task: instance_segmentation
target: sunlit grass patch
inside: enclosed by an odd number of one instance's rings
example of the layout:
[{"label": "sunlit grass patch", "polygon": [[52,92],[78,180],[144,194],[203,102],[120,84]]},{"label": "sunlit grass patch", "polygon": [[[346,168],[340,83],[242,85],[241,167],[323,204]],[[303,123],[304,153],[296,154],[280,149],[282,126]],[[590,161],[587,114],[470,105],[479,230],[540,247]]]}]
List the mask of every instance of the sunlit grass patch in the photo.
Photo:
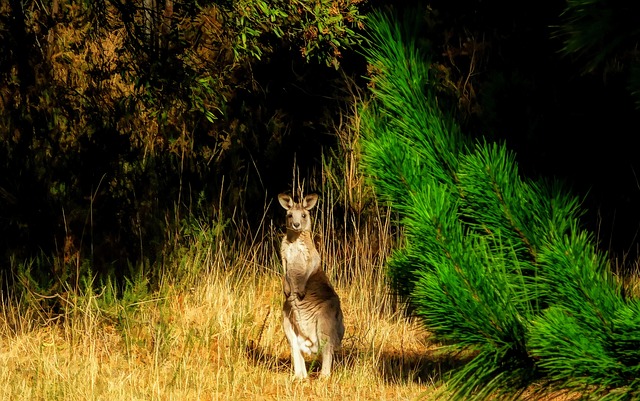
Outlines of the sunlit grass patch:
[{"label": "sunlit grass patch", "polygon": [[[311,379],[302,382],[292,380],[289,348],[281,327],[282,290],[279,261],[271,239],[222,245],[196,242],[181,256],[166,266],[166,276],[154,291],[143,290],[146,286],[133,280],[119,297],[114,297],[107,285],[101,292],[67,293],[60,303],[64,307],[54,320],[39,319],[38,302],[9,303],[4,306],[0,327],[0,363],[5,367],[0,374],[0,398],[15,400],[53,399],[76,400],[232,400],[342,399],[367,400],[393,400],[412,399],[433,389],[438,380],[438,361],[421,352],[431,347],[428,334],[415,322],[406,318],[386,286],[382,263],[388,249],[372,248],[369,234],[361,234],[335,241],[326,233],[322,251],[325,264],[343,304],[346,332],[342,349],[338,352],[333,376],[327,380],[318,378],[320,362],[311,357],[306,360]],[[171,270],[180,272],[180,280],[171,279]],[[278,237],[277,231],[267,234]]]}]

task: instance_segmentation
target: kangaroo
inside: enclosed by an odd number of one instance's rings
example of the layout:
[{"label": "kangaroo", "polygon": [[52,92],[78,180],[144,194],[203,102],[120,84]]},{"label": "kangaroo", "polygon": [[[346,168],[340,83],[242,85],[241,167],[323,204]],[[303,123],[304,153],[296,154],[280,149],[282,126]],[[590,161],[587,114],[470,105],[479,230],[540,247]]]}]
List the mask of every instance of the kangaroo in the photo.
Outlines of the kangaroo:
[{"label": "kangaroo", "polygon": [[307,195],[301,203],[295,203],[289,195],[281,194],[277,198],[282,207],[287,210],[286,236],[282,239],[281,254],[284,269],[283,286],[285,299],[283,307],[283,329],[290,345],[295,378],[302,379],[308,378],[303,353],[307,355],[322,353],[321,378],[330,376],[334,351],[340,347],[344,332],[343,317],[339,298],[321,266],[321,259],[312,239],[310,210],[315,206],[318,198],[316,194]]}]

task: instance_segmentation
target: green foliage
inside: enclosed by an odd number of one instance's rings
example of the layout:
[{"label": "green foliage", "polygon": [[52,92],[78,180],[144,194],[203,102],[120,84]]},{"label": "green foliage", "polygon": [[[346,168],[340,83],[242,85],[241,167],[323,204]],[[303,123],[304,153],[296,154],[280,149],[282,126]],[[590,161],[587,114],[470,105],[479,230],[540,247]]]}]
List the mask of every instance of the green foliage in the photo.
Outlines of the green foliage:
[{"label": "green foliage", "polygon": [[602,67],[615,68],[616,65],[631,56],[637,61],[635,46],[640,38],[640,29],[637,24],[634,17],[640,10],[635,2],[594,0],[568,0],[563,14],[564,23],[558,27],[558,34],[563,40],[562,52],[567,55],[575,55],[583,60],[585,71],[590,72]]},{"label": "green foliage", "polygon": [[[376,72],[372,80],[373,91],[377,101],[376,106],[362,112],[366,123],[365,164],[379,192],[401,213],[406,230],[407,246],[396,253],[390,263],[390,274],[404,296],[408,296],[416,312],[439,338],[458,350],[470,349],[478,353],[473,362],[454,375],[450,382],[460,400],[472,395],[485,396],[506,388],[533,370],[525,349],[526,322],[531,318],[535,287],[523,285],[524,281],[533,279],[521,271],[530,269],[527,259],[521,260],[516,255],[528,251],[518,232],[516,223],[501,199],[504,183],[516,175],[516,170],[495,170],[505,157],[504,149],[490,146],[478,147],[477,153],[467,154],[469,148],[452,119],[442,114],[431,89],[429,65],[414,47],[411,32],[402,32],[388,17],[378,16],[371,21],[373,31],[372,48],[367,55]],[[488,204],[499,205],[492,220],[481,220],[477,218]],[[489,186],[490,192],[480,186],[482,182]]]},{"label": "green foliage", "polygon": [[476,356],[471,362],[454,372],[447,381],[455,399],[515,398],[535,380],[553,383],[552,388],[589,390],[598,393],[632,394],[639,389],[633,374],[638,361],[632,348],[640,346],[634,329],[636,302],[624,300],[610,272],[606,255],[596,249],[593,236],[582,230],[579,221],[582,212],[579,201],[557,183],[524,179],[519,174],[514,155],[507,151],[504,144],[472,143],[463,137],[453,118],[441,111],[435,93],[430,62],[416,49],[416,16],[399,24],[392,15],[376,14],[369,20],[372,28],[369,47],[365,51],[372,70],[371,85],[375,101],[361,111],[365,136],[363,161],[378,193],[399,212],[406,231],[406,243],[389,262],[390,274],[397,290],[407,298],[413,310],[437,337],[456,351],[469,350]]},{"label": "green foliage", "polygon": [[572,236],[566,236],[553,248],[549,248],[540,253],[539,259],[546,269],[549,276],[555,279],[549,283],[549,297],[554,304],[533,321],[529,335],[528,345],[531,355],[539,359],[538,365],[545,371],[552,386],[573,389],[590,389],[594,398],[619,400],[637,398],[640,390],[636,379],[640,362],[638,321],[640,311],[637,299],[624,300],[611,274],[607,271],[608,265],[605,257],[594,248],[592,238],[584,233]]},{"label": "green foliage", "polygon": [[130,263],[135,265],[148,257],[152,263],[163,251],[167,232],[181,233],[179,216],[192,214],[192,194],[205,194],[208,202],[219,199],[226,210],[247,210],[241,202],[258,192],[262,200],[264,188],[247,183],[248,169],[279,158],[283,132],[292,117],[267,103],[268,88],[262,88],[255,75],[268,70],[275,57],[299,55],[300,63],[313,60],[329,66],[339,66],[340,50],[357,40],[354,31],[362,24],[361,1],[191,1],[86,1],[62,0],[53,2],[3,2],[0,6],[0,39],[5,49],[0,57],[0,209],[0,258],[26,259],[42,251],[47,257],[41,267],[53,282],[74,282],[85,265],[91,265],[97,275],[115,274],[121,285]]},{"label": "green foliage", "polygon": [[640,106],[640,98],[638,94],[640,88],[637,71],[640,66],[640,58],[637,48],[640,37],[640,28],[635,17],[640,11],[640,5],[636,2],[630,1],[582,0],[568,0],[563,15],[564,21],[557,29],[557,36],[563,40],[562,54],[574,57],[582,63],[584,72],[589,73],[600,71],[607,73],[615,73],[624,72],[628,77],[630,91],[636,99],[636,104]]},{"label": "green foliage", "polygon": [[244,0],[233,2],[232,9],[227,12],[232,16],[236,31],[233,51],[236,59],[242,58],[244,53],[259,60],[265,52],[264,37],[268,33],[280,39],[285,39],[292,46],[298,46],[300,52],[307,60],[317,59],[337,68],[339,64],[340,49],[355,43],[355,35],[354,28],[361,27],[363,18],[358,12],[358,5],[362,0],[344,0],[340,1],[324,0],[309,2],[305,1],[261,0]]},{"label": "green foliage", "polygon": [[612,315],[605,314],[586,301],[575,316],[568,308],[554,306],[546,311],[543,315],[534,322],[530,335],[529,347],[532,355],[540,359],[538,363],[545,372],[551,388],[583,391],[587,390],[590,394],[586,399],[619,400],[637,399],[640,393],[637,377],[640,363],[638,324],[639,309],[637,299],[619,307]]}]

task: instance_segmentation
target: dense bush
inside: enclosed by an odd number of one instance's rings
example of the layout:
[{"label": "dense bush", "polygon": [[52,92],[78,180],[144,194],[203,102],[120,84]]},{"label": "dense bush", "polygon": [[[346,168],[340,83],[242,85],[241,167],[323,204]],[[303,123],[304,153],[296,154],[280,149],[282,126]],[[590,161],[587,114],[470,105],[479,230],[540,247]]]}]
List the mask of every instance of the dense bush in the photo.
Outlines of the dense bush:
[{"label": "dense bush", "polygon": [[635,372],[640,361],[638,329],[638,299],[626,299],[611,272],[607,255],[597,249],[595,237],[581,226],[581,204],[559,183],[523,177],[506,145],[471,140],[463,136],[454,118],[440,110],[432,69],[423,48],[417,45],[417,19],[412,15],[399,22],[392,16],[378,14],[370,19],[371,37],[366,53],[372,68],[371,84],[374,100],[360,112],[366,137],[363,146],[365,167],[378,193],[399,213],[406,230],[406,241],[389,262],[390,274],[396,288],[434,336],[456,352],[469,352],[474,358],[447,378],[453,399],[514,399],[534,383],[544,383],[543,390],[579,390],[586,398],[633,399],[640,390]]},{"label": "dense bush", "polygon": [[[358,1],[170,1],[142,0],[133,2],[56,0],[50,2],[12,1],[0,4],[0,40],[4,44],[0,57],[0,152],[0,253],[2,269],[7,270],[8,261],[43,255],[42,281],[73,282],[91,266],[99,272],[126,275],[128,264],[156,258],[170,236],[184,236],[182,218],[190,213],[212,222],[234,213],[261,213],[267,189],[277,192],[287,185],[294,153],[309,148],[309,143],[323,143],[317,127],[310,127],[309,121],[330,123],[326,102],[308,100],[322,99],[333,90],[330,80],[337,75],[342,49],[355,41],[354,33],[362,24]],[[295,89],[291,84],[293,74],[317,74],[319,79],[300,81]],[[310,154],[319,165],[319,145]],[[260,202],[260,207],[244,208],[244,202]],[[287,104],[280,101],[285,90],[292,99]],[[290,108],[293,103],[307,113]]]}]

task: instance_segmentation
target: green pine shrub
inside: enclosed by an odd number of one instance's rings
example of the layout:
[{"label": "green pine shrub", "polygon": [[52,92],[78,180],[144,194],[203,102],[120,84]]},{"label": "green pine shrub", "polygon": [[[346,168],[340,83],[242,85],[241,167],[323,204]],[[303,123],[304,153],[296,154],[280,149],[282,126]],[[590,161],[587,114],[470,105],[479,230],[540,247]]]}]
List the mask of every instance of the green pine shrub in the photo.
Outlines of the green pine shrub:
[{"label": "green pine shrub", "polygon": [[375,14],[369,21],[371,31],[365,54],[370,65],[373,102],[361,111],[364,133],[363,164],[379,195],[398,212],[406,231],[405,244],[389,260],[389,273],[396,290],[408,300],[411,309],[437,338],[456,352],[467,351],[475,355],[470,362],[452,373],[447,382],[454,399],[515,398],[535,383],[544,383],[543,390],[577,390],[597,394],[633,394],[639,388],[633,373],[638,361],[635,351],[640,344],[633,332],[637,315],[637,302],[623,299],[618,285],[609,270],[607,256],[596,248],[593,236],[580,228],[581,203],[557,182],[527,179],[519,174],[515,157],[504,144],[492,144],[463,137],[453,116],[441,111],[431,67],[424,49],[417,47],[417,20],[414,14],[399,23],[393,15]]}]

